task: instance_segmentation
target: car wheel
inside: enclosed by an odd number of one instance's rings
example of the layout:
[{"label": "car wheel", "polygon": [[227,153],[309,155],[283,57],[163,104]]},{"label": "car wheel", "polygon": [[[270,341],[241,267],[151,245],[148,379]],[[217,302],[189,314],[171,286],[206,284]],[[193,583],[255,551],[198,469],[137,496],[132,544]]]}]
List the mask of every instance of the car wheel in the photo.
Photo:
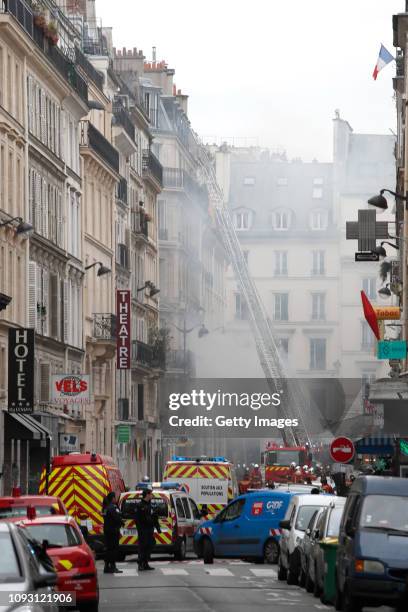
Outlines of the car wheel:
[{"label": "car wheel", "polygon": [[213,564],[214,558],[214,549],[211,541],[207,538],[203,541],[202,549],[204,564]]},{"label": "car wheel", "polygon": [[362,612],[362,605],[359,600],[352,596],[348,588],[346,588],[343,595],[342,610],[344,612]]},{"label": "car wheel", "polygon": [[286,568],[283,567],[281,563],[281,557],[279,557],[278,566],[278,580],[281,581],[285,581],[287,577],[287,572]]},{"label": "car wheel", "polygon": [[174,554],[174,556],[175,560],[179,561],[183,561],[186,557],[186,543],[184,539],[181,539],[178,544],[177,549]]},{"label": "car wheel", "polygon": [[265,544],[264,549],[264,554],[263,558],[265,563],[270,564],[275,564],[278,562],[279,554],[279,547],[276,541],[270,538]]},{"label": "car wheel", "polygon": [[287,575],[287,584],[290,585],[296,585],[298,581],[298,575],[299,571],[297,567],[298,563],[296,562],[298,557],[295,550],[289,558],[289,565]]},{"label": "car wheel", "polygon": [[78,607],[79,612],[98,612],[99,608],[99,602],[97,599],[96,601],[92,601],[81,604]]},{"label": "car wheel", "polygon": [[320,597],[321,591],[320,587],[318,583],[317,574],[317,567],[315,563],[314,570],[314,575],[315,577],[313,589],[313,594],[316,598]]}]

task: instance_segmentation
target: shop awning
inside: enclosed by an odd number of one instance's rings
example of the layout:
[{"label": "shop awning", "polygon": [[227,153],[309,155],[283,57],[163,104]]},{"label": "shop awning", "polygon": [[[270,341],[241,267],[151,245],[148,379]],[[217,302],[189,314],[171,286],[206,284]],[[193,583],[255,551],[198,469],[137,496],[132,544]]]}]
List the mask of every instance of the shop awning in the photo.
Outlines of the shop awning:
[{"label": "shop awning", "polygon": [[383,455],[393,454],[395,447],[395,438],[392,436],[372,436],[363,438],[357,441],[355,445],[355,452],[358,454]]},{"label": "shop awning", "polygon": [[38,421],[33,417],[29,415],[20,414],[6,413],[24,427],[30,432],[30,439],[41,440],[51,436],[51,432]]}]

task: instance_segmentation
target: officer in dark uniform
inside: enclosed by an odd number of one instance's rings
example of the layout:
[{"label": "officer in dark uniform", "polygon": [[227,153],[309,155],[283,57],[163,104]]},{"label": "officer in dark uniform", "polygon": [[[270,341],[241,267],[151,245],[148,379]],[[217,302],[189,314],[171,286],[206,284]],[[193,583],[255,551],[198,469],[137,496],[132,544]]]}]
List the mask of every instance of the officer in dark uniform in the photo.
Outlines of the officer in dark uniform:
[{"label": "officer in dark uniform", "polygon": [[123,573],[116,565],[116,560],[119,547],[120,532],[120,528],[122,525],[122,519],[121,514],[115,502],[115,493],[111,492],[104,499],[102,511],[104,519],[105,557],[105,562],[104,573]]},{"label": "officer in dark uniform", "polygon": [[154,534],[154,530],[156,527],[157,532],[161,533],[158,517],[156,513],[154,512],[151,504],[152,494],[152,490],[148,488],[143,490],[141,502],[137,505],[135,519],[138,532],[138,542],[139,550],[138,565],[139,571],[152,570],[156,569],[149,565],[150,556],[155,543]]}]

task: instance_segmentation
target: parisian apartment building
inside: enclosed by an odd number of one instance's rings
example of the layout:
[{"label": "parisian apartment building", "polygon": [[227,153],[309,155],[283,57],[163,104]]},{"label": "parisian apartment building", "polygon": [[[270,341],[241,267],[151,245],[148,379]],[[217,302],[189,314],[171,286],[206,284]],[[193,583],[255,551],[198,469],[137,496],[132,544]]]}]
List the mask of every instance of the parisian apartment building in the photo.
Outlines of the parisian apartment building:
[{"label": "parisian apartment building", "polygon": [[[14,1],[0,3],[0,468],[0,492],[5,492],[18,483],[24,491],[35,492],[47,457],[66,452],[99,452],[113,457],[130,486],[146,475],[159,479],[163,462],[182,440],[166,440],[161,431],[162,380],[194,375],[195,361],[190,341],[224,323],[226,261],[215,227],[201,170],[202,146],[189,123],[187,99],[173,83],[174,71],[163,62],[148,61],[141,50],[114,50],[111,29],[100,27],[93,2]],[[34,410],[26,415],[8,412],[8,330],[20,328],[35,331],[33,380]],[[124,367],[118,368],[118,291],[129,300],[129,353]],[[89,390],[87,401],[66,403],[55,397],[55,380],[88,380]]]}]

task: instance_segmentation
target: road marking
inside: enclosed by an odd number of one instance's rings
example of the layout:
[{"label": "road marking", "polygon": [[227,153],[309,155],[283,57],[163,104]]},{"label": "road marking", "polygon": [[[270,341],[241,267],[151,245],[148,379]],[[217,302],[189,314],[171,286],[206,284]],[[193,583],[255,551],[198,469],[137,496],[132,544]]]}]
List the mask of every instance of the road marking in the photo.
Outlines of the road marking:
[{"label": "road marking", "polygon": [[226,568],[210,568],[206,569],[206,574],[213,576],[234,576],[234,574]]},{"label": "road marking", "polygon": [[315,608],[322,610],[329,610],[330,608],[329,606],[322,604],[315,604]]},{"label": "road marking", "polygon": [[188,573],[186,570],[179,568],[161,568],[161,573],[162,571],[163,575],[188,575]]},{"label": "road marking", "polygon": [[275,570],[271,569],[250,569],[251,573],[252,573],[257,577],[272,577],[276,579],[277,577],[277,573]]},{"label": "road marking", "polygon": [[136,569],[128,568],[123,568],[121,574],[116,574],[118,573],[112,574],[112,575],[117,578],[132,576],[138,576],[138,573]]}]

